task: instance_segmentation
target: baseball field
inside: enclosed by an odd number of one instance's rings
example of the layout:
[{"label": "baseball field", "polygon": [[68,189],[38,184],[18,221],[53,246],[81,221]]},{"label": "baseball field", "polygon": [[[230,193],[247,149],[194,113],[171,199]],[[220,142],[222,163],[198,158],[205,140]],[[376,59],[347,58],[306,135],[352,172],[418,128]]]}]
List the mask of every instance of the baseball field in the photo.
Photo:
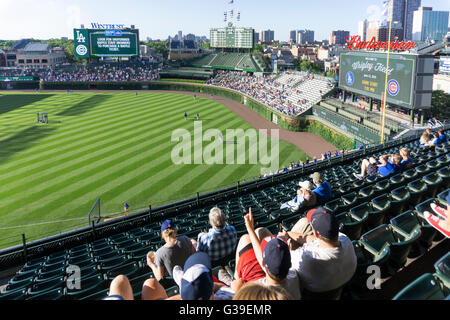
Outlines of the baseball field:
[{"label": "baseball field", "polygon": [[[198,112],[204,131],[211,129],[222,130],[224,137],[226,129],[248,129],[253,127],[222,103],[203,97],[194,98],[188,95],[152,92],[141,92],[137,95],[133,92],[47,92],[37,93],[9,92],[0,94],[0,199],[1,207],[0,230],[0,249],[21,243],[23,234],[30,241],[88,225],[88,214],[96,200],[100,199],[102,216],[112,217],[123,214],[123,203],[128,202],[131,212],[172,202],[233,185],[259,176],[262,164],[212,164],[174,164],[171,154],[177,143],[171,140],[173,132],[178,129],[184,129],[193,134]],[[279,140],[279,168],[293,160],[305,160],[306,154],[291,143]],[[48,114],[49,124],[37,122],[37,112]],[[210,143],[203,141],[205,148]],[[185,121],[184,112],[189,116]],[[245,152],[248,161],[249,152]]]}]

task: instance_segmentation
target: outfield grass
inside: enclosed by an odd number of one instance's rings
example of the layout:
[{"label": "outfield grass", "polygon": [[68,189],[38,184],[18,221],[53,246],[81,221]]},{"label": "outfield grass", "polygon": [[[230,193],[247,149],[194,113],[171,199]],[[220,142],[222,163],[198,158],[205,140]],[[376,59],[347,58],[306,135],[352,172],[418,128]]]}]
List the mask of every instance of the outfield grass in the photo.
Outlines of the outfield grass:
[{"label": "outfield grass", "polygon": [[[222,104],[208,99],[176,94],[141,92],[136,97],[134,92],[112,93],[9,93],[0,93],[0,198],[2,210],[0,224],[0,248],[20,243],[23,232],[29,241],[87,225],[88,221],[87,214],[96,200],[100,197],[102,216],[121,212],[125,201],[129,203],[132,213],[150,206],[154,207],[193,196],[198,192],[203,193],[236,184],[238,180],[249,179],[260,174],[261,165],[174,165],[171,159],[171,152],[176,143],[171,141],[172,131],[183,128],[193,133],[194,115],[199,111],[204,129],[216,128],[222,131],[235,128],[249,129],[250,125]],[[307,155],[293,145],[280,140],[280,167],[294,160],[305,159]],[[47,125],[36,122],[36,112],[47,112],[51,123]],[[187,122],[183,116],[186,110],[189,118]]]}]

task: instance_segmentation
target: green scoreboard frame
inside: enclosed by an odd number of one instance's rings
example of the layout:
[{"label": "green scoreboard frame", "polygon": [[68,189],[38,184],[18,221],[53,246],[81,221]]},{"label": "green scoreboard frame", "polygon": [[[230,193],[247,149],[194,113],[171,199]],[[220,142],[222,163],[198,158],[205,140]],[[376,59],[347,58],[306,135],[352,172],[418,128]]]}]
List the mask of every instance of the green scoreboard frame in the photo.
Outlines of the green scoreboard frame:
[{"label": "green scoreboard frame", "polygon": [[[342,52],[340,56],[339,88],[358,94],[381,100],[385,90],[387,58],[387,53],[362,52],[358,51]],[[389,59],[389,70],[387,96],[386,101],[391,104],[409,108],[414,108],[415,98],[415,89],[417,74],[417,64],[418,56],[416,55],[391,53]]]},{"label": "green scoreboard frame", "polygon": [[135,29],[114,30],[104,29],[74,29],[74,56],[78,58],[101,57],[130,57],[139,56],[139,30]]}]

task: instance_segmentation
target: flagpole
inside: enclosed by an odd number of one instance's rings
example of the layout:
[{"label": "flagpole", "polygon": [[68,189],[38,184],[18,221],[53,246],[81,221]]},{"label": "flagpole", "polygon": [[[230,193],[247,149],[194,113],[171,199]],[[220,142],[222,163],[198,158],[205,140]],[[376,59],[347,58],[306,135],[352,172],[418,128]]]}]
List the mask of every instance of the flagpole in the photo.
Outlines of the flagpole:
[{"label": "flagpole", "polygon": [[386,108],[387,92],[388,84],[389,68],[391,41],[392,20],[393,16],[393,0],[389,0],[389,20],[390,20],[389,24],[388,41],[387,62],[386,68],[385,87],[383,98],[382,109],[381,133],[381,144],[385,143],[384,142],[385,121],[386,117]]}]

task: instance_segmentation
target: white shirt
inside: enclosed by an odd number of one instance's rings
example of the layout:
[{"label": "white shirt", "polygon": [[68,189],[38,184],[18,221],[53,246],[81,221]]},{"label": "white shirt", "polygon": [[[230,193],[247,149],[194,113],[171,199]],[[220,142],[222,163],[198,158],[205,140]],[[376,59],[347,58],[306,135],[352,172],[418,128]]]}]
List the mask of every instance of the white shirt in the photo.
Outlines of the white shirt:
[{"label": "white shirt", "polygon": [[296,270],[299,274],[300,282],[302,287],[312,292],[323,292],[336,289],[349,281],[355,273],[357,264],[357,260],[353,245],[351,241],[345,234],[339,233],[339,241],[341,246],[337,248],[320,248],[318,239],[306,244],[299,248],[291,252],[292,268]]},{"label": "white shirt", "polygon": [[259,279],[257,281],[265,285],[270,286],[276,286],[281,287],[287,291],[293,298],[295,300],[300,300],[301,298],[300,282],[299,280],[298,273],[295,269],[290,269],[287,276],[286,275],[286,280],[283,284],[277,285],[272,285],[266,284],[266,280],[265,278]]}]

